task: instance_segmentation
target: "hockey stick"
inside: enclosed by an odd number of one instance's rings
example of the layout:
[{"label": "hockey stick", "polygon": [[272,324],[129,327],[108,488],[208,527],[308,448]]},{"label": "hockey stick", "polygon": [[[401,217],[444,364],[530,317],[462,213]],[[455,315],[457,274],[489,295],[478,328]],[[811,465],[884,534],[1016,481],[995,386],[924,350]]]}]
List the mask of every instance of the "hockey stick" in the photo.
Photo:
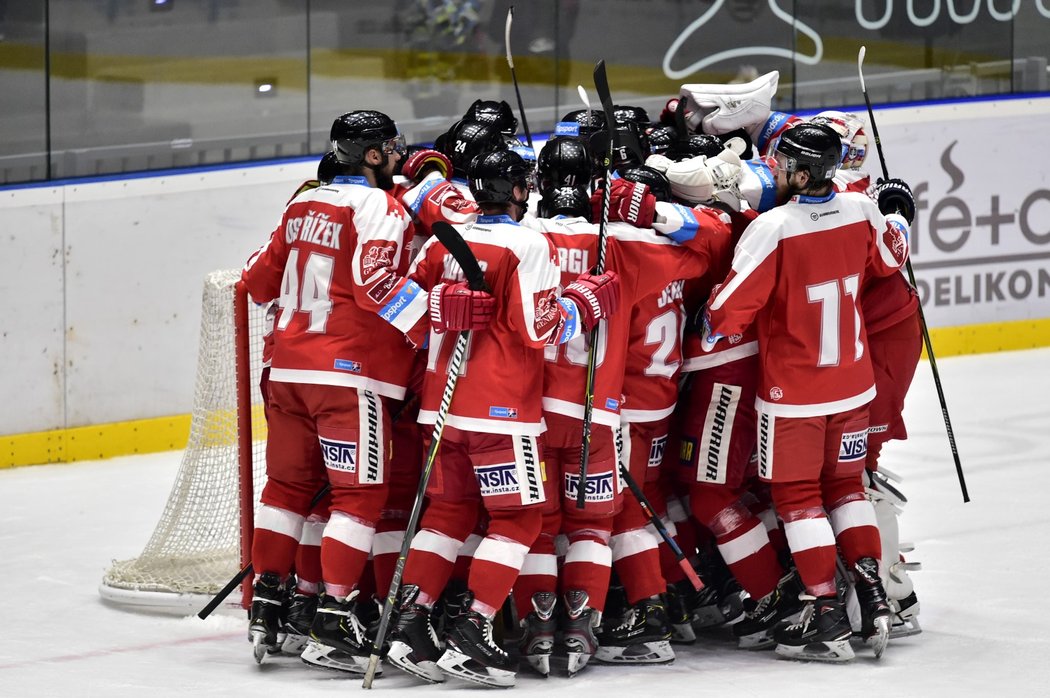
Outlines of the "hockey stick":
[{"label": "hockey stick", "polygon": [[[366,690],[371,688],[380,659],[381,648],[385,639],[402,578],[407,557],[421,514],[426,489],[437,454],[448,413],[470,338],[470,330],[459,332],[453,351],[446,382],[436,416],[432,438],[424,463],[415,498],[399,553],[362,685]],[[447,223],[440,221],[433,224],[432,229],[435,235],[461,267],[472,290],[488,290],[481,268],[469,247],[457,230]]]},{"label": "hockey stick", "polygon": [[683,570],[696,591],[703,589],[704,585],[681,549],[674,539],[669,533],[642,490],[623,463],[619,463],[619,469],[620,475],[659,534],[672,551],[679,565]]},{"label": "hockey stick", "polygon": [[[924,343],[931,368],[946,430],[964,502],[970,501],[961,462],[935,357],[921,301],[919,307],[919,317]],[[889,176],[875,119],[869,96],[865,84],[863,70],[863,63],[867,48],[863,45],[858,52],[858,72],[861,86],[884,179],[888,180]],[[906,269],[911,286],[916,287],[916,282],[910,256],[906,261]]]},{"label": "hockey stick", "polygon": [[[613,154],[617,145],[617,133],[614,125],[613,106],[609,89],[604,60],[599,60],[594,70],[595,87],[605,113],[608,145],[604,161],[605,174],[602,198],[602,214],[599,227],[597,263],[595,267],[595,273],[600,275],[604,272],[606,248],[606,240],[610,199],[610,185]],[[576,501],[576,508],[582,510],[585,506],[587,472],[589,463],[597,354],[597,346],[599,337],[600,323],[596,323],[589,335],[581,452]],[[589,109],[590,105],[584,89],[580,86],[579,91]]]},{"label": "hockey stick", "polygon": [[512,4],[508,10],[505,27],[505,46],[507,62],[510,70],[518,104],[519,113],[521,117],[523,129],[530,149],[534,149],[530,129],[529,129],[521,95],[519,85],[514,66],[510,40],[514,6]]},{"label": "hockey stick", "polygon": [[[213,598],[208,604],[199,611],[197,615],[200,619],[204,620],[250,575],[254,572],[253,562],[249,561]],[[330,490],[330,484],[326,483],[314,496],[310,502],[309,509],[311,510],[327,495]]]}]

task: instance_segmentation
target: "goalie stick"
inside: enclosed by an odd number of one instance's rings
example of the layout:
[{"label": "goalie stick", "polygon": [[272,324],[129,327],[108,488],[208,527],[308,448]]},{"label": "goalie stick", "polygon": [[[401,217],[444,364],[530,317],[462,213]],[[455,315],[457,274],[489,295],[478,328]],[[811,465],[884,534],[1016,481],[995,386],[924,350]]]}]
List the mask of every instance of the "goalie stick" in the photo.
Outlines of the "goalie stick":
[{"label": "goalie stick", "polygon": [[[605,172],[602,199],[602,213],[599,227],[596,274],[603,274],[605,266],[606,240],[610,199],[610,185],[613,154],[618,144],[613,112],[613,106],[607,78],[604,59],[598,61],[594,70],[594,84],[605,114],[608,141],[604,163]],[[590,450],[598,340],[600,328],[600,320],[589,333],[584,411],[582,431],[582,443],[576,501],[576,509],[583,509],[585,505],[587,474]],[[590,104],[586,97],[586,91],[581,87],[577,88],[590,110]]]},{"label": "goalie stick", "polygon": [[512,4],[508,10],[505,27],[505,44],[506,58],[510,71],[515,91],[523,128],[529,148],[534,151],[533,142],[528,125],[514,65],[510,39],[514,7]]},{"label": "goalie stick", "polygon": [[[943,389],[942,383],[936,361],[921,301],[918,307],[922,334],[935,385],[960,486],[964,503],[971,501],[969,495]],[[863,71],[863,63],[867,47],[861,46],[858,55],[858,73],[863,94],[884,179],[890,180],[873,111],[868,93],[866,89]],[[906,269],[911,286],[917,287],[910,256],[906,259]]]},{"label": "goalie stick", "polygon": [[[427,486],[440,443],[447,416],[466,353],[470,338],[470,330],[459,332],[452,354],[447,379],[436,416],[432,438],[424,463],[415,498],[397,560],[362,685],[366,690],[371,688],[380,659],[381,649],[385,639],[398,592],[400,588],[406,560],[420,517]],[[433,233],[461,267],[471,290],[489,291],[480,267],[472,251],[456,229],[445,221],[434,222],[432,227]]]}]

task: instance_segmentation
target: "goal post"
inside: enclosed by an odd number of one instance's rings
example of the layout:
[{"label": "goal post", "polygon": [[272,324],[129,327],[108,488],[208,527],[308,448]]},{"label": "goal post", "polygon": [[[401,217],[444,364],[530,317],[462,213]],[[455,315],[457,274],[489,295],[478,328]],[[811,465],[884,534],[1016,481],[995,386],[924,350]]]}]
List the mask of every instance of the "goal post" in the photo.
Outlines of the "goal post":
[{"label": "goal post", "polygon": [[[148,543],[137,558],[115,562],[105,574],[99,589],[102,598],[117,605],[157,612],[192,615],[209,600],[249,561],[255,509],[265,476],[265,419],[259,386],[264,318],[264,309],[250,302],[239,281],[240,271],[224,270],[208,273],[204,285],[196,379],[189,439],[168,501]],[[243,606],[250,595],[250,578],[241,596],[232,595],[226,604]]]}]

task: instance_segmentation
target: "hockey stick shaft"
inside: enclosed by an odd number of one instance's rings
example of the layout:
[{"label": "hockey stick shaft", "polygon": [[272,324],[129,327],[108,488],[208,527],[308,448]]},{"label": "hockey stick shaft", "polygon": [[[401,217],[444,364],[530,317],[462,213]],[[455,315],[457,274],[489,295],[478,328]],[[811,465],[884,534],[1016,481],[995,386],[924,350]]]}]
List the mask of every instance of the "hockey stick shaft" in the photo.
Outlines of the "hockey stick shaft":
[{"label": "hockey stick shaft", "polygon": [[[939,401],[948,439],[964,502],[969,502],[970,500],[963,470],[938,368],[921,301],[918,307],[921,330]],[[863,62],[867,47],[861,46],[858,56],[858,72],[862,90],[884,179],[890,179],[870,99],[865,84],[863,70]],[[909,281],[914,288],[916,281],[910,255],[905,264]]]},{"label": "hockey stick shaft", "polygon": [[505,43],[506,57],[513,83],[522,124],[529,148],[533,150],[533,142],[526,115],[513,61],[513,56],[510,41],[514,7],[512,4],[508,10],[505,27]]},{"label": "hockey stick shaft", "polygon": [[[605,268],[606,239],[610,201],[610,185],[613,154],[616,142],[616,131],[613,118],[613,109],[604,60],[599,60],[594,70],[595,87],[605,113],[606,127],[609,134],[607,151],[604,162],[605,168],[605,175],[602,198],[602,214],[599,226],[597,263],[595,269],[597,274],[603,273]],[[589,336],[580,464],[576,501],[576,507],[579,511],[585,508],[587,474],[589,463],[597,358],[597,348],[599,337],[600,323],[596,323]],[[587,93],[581,89],[581,97]]]},{"label": "hockey stick shaft", "polygon": [[[449,366],[449,371],[435,419],[434,429],[417,488],[416,494],[396,563],[362,685],[366,690],[371,688],[380,659],[381,651],[389,626],[397,596],[400,589],[407,556],[418,525],[428,483],[437,454],[456,385],[465,359],[470,339],[470,331],[461,331],[458,335]],[[466,276],[472,290],[487,290],[481,269],[469,248],[455,229],[447,223],[437,221],[432,228],[434,232],[460,265]]]},{"label": "hockey stick shaft", "polygon": [[[250,575],[254,572],[253,562],[249,561],[212,599],[208,604],[199,611],[197,615],[200,619],[204,620]],[[313,497],[309,506],[311,510],[327,495],[330,490],[330,485],[326,483]]]},{"label": "hockey stick shaft", "polygon": [[620,475],[636,499],[651,523],[671,550],[689,580],[697,591],[703,589],[704,585],[688,560],[681,548],[667,530],[661,519],[656,513],[642,489],[631,475],[627,467],[620,463],[619,468]]}]

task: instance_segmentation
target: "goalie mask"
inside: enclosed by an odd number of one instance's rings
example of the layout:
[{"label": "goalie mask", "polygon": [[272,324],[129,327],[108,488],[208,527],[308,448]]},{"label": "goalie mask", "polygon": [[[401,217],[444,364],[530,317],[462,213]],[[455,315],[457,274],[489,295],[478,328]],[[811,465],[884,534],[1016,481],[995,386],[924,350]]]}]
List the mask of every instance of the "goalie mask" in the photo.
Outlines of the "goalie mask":
[{"label": "goalie mask", "polygon": [[841,168],[849,170],[861,169],[867,155],[868,138],[864,129],[864,121],[855,115],[838,111],[824,111],[811,118],[810,123],[825,125],[835,131],[839,135],[842,145],[842,151]]}]

